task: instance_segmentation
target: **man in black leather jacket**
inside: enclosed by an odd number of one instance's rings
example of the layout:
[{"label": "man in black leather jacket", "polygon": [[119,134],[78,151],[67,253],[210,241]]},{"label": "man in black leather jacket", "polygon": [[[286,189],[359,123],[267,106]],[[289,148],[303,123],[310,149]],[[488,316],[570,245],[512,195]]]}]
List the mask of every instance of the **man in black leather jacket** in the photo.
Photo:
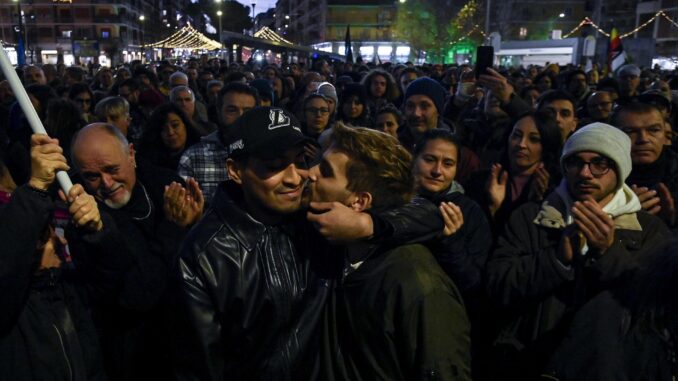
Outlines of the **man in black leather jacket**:
[{"label": "man in black leather jacket", "polygon": [[[314,379],[318,350],[318,325],[337,270],[341,270],[341,264],[333,264],[299,212],[302,207],[302,195],[308,175],[303,146],[310,140],[301,133],[300,124],[292,115],[282,109],[261,107],[244,114],[237,123],[228,161],[229,181],[220,185],[211,208],[189,234],[182,247],[179,266],[181,276],[178,293],[175,366],[177,380],[281,380]],[[400,211],[374,220],[367,214],[357,216],[349,221],[355,238],[387,235],[403,239],[420,233],[416,229],[427,232],[441,230],[442,218],[421,217],[416,226],[407,223],[408,217],[436,210],[432,205],[428,211]],[[315,220],[319,225],[328,220],[336,205],[330,205],[331,210]]]}]

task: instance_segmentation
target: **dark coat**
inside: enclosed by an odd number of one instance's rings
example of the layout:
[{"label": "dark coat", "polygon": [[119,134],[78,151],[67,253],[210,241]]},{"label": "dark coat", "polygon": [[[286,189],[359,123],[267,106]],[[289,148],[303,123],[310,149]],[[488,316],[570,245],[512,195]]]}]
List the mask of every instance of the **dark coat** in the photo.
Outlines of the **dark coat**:
[{"label": "dark coat", "polygon": [[[678,204],[678,153],[665,147],[662,153],[656,162],[648,165],[634,165],[631,173],[626,181],[627,184],[631,185],[635,184],[641,187],[647,187],[652,189],[656,189],[658,183],[664,183],[668,188],[675,203]],[[669,227],[673,229],[674,233],[678,233],[678,207],[677,207],[673,226]]]},{"label": "dark coat", "polygon": [[433,196],[429,199],[438,205],[443,202],[452,202],[460,208],[465,222],[460,229],[452,235],[435,241],[429,247],[440,265],[459,289],[463,295],[467,293],[472,294],[482,290],[482,279],[488,254],[493,242],[492,231],[485,215],[479,205],[461,192],[453,192]]},{"label": "dark coat", "polygon": [[383,252],[378,251],[368,256],[355,271],[348,268],[344,272],[349,272],[335,289],[324,313],[322,334],[321,369],[323,380],[470,380],[470,327],[459,291],[445,274],[425,247],[420,245],[407,245]]},{"label": "dark coat", "polygon": [[638,268],[640,259],[670,234],[665,225],[657,218],[642,211],[617,217],[614,243],[603,256],[575,254],[575,261],[569,266],[564,265],[556,258],[564,225],[563,218],[564,202],[553,192],[542,205],[529,201],[512,214],[487,264],[487,285],[489,295],[502,310],[503,329],[494,344],[504,352],[498,367],[508,374],[521,375],[527,380],[539,374],[567,332],[573,317],[586,302],[601,292],[628,281]]},{"label": "dark coat", "polygon": [[23,186],[15,191],[9,204],[0,208],[0,241],[2,245],[0,252],[0,303],[3,307],[0,316],[0,374],[3,379],[28,381],[35,380],[105,380],[102,369],[98,340],[89,312],[80,293],[82,287],[72,270],[50,269],[37,272],[41,254],[36,247],[47,227],[54,208],[54,202],[48,194],[35,191]]},{"label": "dark coat", "polygon": [[119,209],[112,209],[100,202],[99,206],[104,222],[109,228],[112,239],[102,242],[73,241],[72,245],[82,245],[84,253],[98,253],[114,251],[114,255],[74,255],[75,264],[83,271],[92,302],[94,321],[99,332],[106,370],[112,380],[124,380],[168,379],[171,375],[171,367],[167,365],[171,357],[167,309],[167,288],[178,257],[178,248],[187,231],[164,218],[163,208],[164,187],[174,181],[183,184],[183,180],[171,171],[156,167],[137,159],[137,181],[128,204]]}]

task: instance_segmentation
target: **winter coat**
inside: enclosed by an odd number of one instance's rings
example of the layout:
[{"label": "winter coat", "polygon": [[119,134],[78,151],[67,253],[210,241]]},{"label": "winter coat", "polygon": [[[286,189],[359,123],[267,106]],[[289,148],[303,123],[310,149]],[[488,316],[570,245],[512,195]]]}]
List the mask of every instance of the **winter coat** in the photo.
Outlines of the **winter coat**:
[{"label": "winter coat", "polygon": [[585,256],[576,253],[573,263],[567,267],[558,258],[559,245],[565,223],[563,218],[564,202],[554,191],[541,205],[531,201],[516,210],[509,219],[487,264],[487,286],[490,297],[503,310],[503,328],[494,345],[503,352],[498,368],[509,374],[514,371],[528,379],[540,373],[569,328],[572,318],[587,301],[617,284],[627,282],[637,269],[640,259],[669,234],[668,229],[659,219],[642,211],[621,215],[615,219],[616,231],[613,245],[601,256],[591,253]]},{"label": "winter coat", "polygon": [[3,307],[0,316],[0,378],[8,380],[36,381],[41,380],[105,380],[101,363],[101,353],[89,310],[86,306],[82,287],[73,270],[54,268],[38,271],[42,253],[36,249],[47,227],[54,208],[54,202],[50,195],[22,186],[14,192],[8,204],[0,207],[0,241],[2,245],[0,252],[0,303]]}]

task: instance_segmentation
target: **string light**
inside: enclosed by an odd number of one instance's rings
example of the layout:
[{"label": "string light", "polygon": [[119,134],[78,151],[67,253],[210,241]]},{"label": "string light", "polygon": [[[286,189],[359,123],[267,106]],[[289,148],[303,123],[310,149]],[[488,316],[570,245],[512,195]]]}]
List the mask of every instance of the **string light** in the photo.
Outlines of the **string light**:
[{"label": "string light", "polygon": [[182,49],[216,50],[221,48],[221,44],[218,42],[208,38],[194,29],[191,25],[187,25],[163,40],[147,45],[147,46],[155,48]]},{"label": "string light", "polygon": [[[662,10],[660,10],[651,18],[633,30],[627,33],[620,35],[619,38],[622,39],[638,32],[651,24],[657,17],[662,16],[667,20],[674,26],[678,27],[678,23],[672,19]],[[575,33],[585,25],[589,25],[596,29],[599,32],[607,37],[611,35],[602,29],[586,16],[580,23],[580,24],[567,34],[562,37],[567,38]]]},{"label": "string light", "polygon": [[283,38],[278,34],[269,28],[265,26],[258,31],[254,34],[254,37],[259,38],[265,39],[270,41],[287,43],[288,44],[292,45],[292,42],[289,41]]},{"label": "string light", "polygon": [[487,34],[481,29],[479,25],[476,24],[466,35],[462,36],[461,37],[454,41],[450,42],[450,44],[455,44],[461,41],[470,37],[473,33],[477,31],[481,33],[484,38],[487,38]]}]

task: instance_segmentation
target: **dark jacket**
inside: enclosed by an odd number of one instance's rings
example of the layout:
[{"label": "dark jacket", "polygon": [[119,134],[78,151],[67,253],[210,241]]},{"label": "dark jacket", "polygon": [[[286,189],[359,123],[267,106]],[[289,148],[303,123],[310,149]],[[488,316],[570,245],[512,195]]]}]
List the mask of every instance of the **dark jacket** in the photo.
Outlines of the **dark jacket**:
[{"label": "dark jacket", "polygon": [[220,185],[210,209],[188,235],[182,247],[180,262],[181,281],[179,306],[180,324],[187,325],[178,341],[177,378],[181,380],[287,380],[308,378],[316,348],[312,345],[318,318],[330,290],[329,275],[323,276],[325,263],[322,252],[309,257],[307,250],[298,250],[294,237],[295,225],[268,226],[256,221],[238,206],[244,202],[239,188],[231,182]]},{"label": "dark jacket", "polygon": [[675,341],[666,331],[660,332],[647,327],[631,323],[629,309],[631,289],[637,285],[630,281],[626,286],[619,289],[603,291],[584,304],[573,318],[566,337],[553,354],[542,376],[543,380],[574,381],[632,381],[636,380],[673,381],[678,369],[676,362]]},{"label": "dark jacket", "polygon": [[460,208],[464,219],[464,223],[459,230],[452,235],[433,242],[429,247],[440,265],[453,281],[463,295],[467,293],[475,293],[482,290],[482,278],[488,254],[493,242],[492,231],[485,215],[477,203],[462,193],[457,191],[449,193],[439,194],[428,198],[437,205],[443,202],[452,202]]},{"label": "dark jacket", "polygon": [[74,255],[75,264],[82,271],[92,302],[94,321],[99,332],[106,370],[112,380],[168,379],[172,369],[167,365],[171,356],[168,327],[167,302],[167,288],[178,257],[178,249],[186,231],[165,218],[163,208],[164,187],[174,181],[184,183],[174,172],[147,164],[137,158],[137,180],[129,202],[120,209],[111,209],[103,203],[98,204],[105,224],[109,227],[112,239],[101,242],[74,241],[72,245],[83,246],[82,253],[100,253],[113,251],[114,255]]},{"label": "dark jacket", "polygon": [[0,253],[0,303],[3,307],[0,316],[0,378],[10,380],[104,380],[98,341],[89,311],[85,306],[81,286],[73,272],[59,269],[48,269],[37,272],[42,253],[35,249],[47,227],[55,204],[50,196],[22,186],[15,191],[9,204],[0,208],[0,240],[3,244]]},{"label": "dark jacket", "polygon": [[[656,189],[658,183],[662,182],[667,186],[675,203],[678,204],[678,153],[666,147],[656,162],[648,165],[634,165],[631,173],[626,181],[627,184],[631,185],[635,184],[641,187],[647,187],[652,189]],[[673,229],[674,233],[678,232],[678,207],[677,207],[673,226],[669,227]]]},{"label": "dark jacket", "polygon": [[[181,248],[179,295],[177,309],[178,323],[183,329],[177,331],[176,375],[179,380],[286,380],[311,378],[318,353],[318,324],[334,278],[342,267],[327,256],[325,245],[317,240],[302,216],[293,216],[289,223],[277,226],[262,225],[239,207],[244,203],[241,189],[231,181],[220,185],[211,208],[188,235]],[[419,223],[408,222],[407,213],[392,212],[385,220],[375,220],[375,234],[408,239],[421,233],[442,229],[442,219],[430,216],[435,209],[432,205],[418,218]]]},{"label": "dark jacket", "polygon": [[551,193],[542,205],[529,201],[512,214],[487,264],[487,285],[489,295],[503,311],[503,328],[495,344],[503,353],[498,369],[508,374],[522,375],[524,380],[539,374],[567,332],[572,318],[585,303],[599,293],[617,284],[627,282],[638,267],[639,259],[643,257],[669,233],[665,225],[657,218],[641,211],[616,217],[615,243],[601,256],[576,254],[572,265],[566,267],[556,257],[564,226],[563,215],[564,203],[556,193]]},{"label": "dark jacket", "polygon": [[354,270],[347,266],[348,273],[337,286],[326,308],[323,319],[321,360],[322,380],[470,380],[470,328],[460,293],[436,262],[430,252],[422,245],[407,245],[383,252],[379,250],[371,254]]}]

